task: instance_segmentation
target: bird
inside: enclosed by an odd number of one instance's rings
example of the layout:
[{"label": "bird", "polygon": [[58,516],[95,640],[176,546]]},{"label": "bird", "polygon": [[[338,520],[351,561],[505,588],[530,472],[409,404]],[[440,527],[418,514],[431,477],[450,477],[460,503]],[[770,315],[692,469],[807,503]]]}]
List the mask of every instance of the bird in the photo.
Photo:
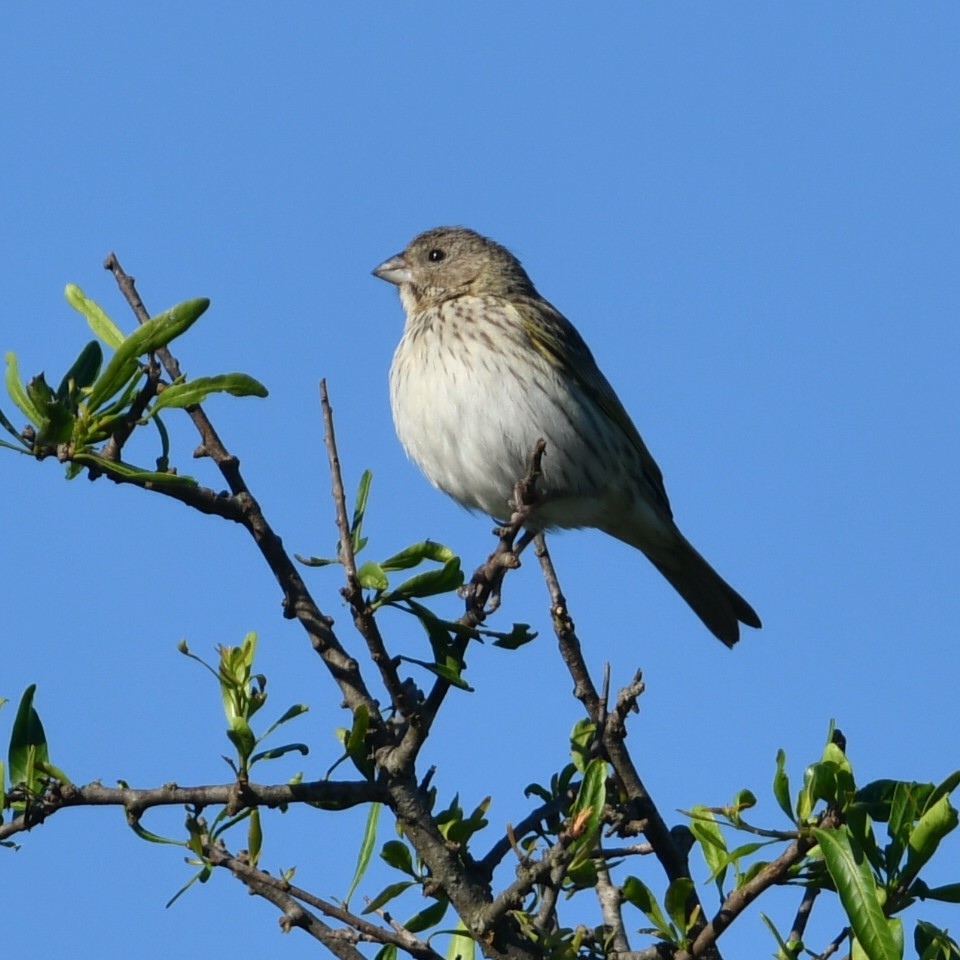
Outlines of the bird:
[{"label": "bird", "polygon": [[718,574],[682,534],[673,517],[662,474],[626,410],[574,325],[538,292],[519,259],[504,246],[466,227],[448,226],[426,230],[371,272],[377,277],[397,286],[406,321],[389,370],[390,398],[395,429],[405,451],[432,484],[464,507],[501,521],[510,516],[516,483],[525,475],[536,443],[546,441],[535,499],[523,521],[531,535],[556,529],[595,528],[642,551],[716,637],[730,648],[739,641],[741,623],[758,629],[762,622],[750,604]]}]

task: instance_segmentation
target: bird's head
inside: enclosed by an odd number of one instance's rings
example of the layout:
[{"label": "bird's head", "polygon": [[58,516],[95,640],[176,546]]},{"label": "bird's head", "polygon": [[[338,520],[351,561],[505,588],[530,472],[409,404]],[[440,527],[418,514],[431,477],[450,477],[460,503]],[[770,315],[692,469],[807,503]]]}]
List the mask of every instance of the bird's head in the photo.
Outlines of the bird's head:
[{"label": "bird's head", "polygon": [[536,292],[520,261],[503,246],[469,229],[461,227],[437,227],[421,234],[412,240],[403,252],[381,264],[373,270],[373,275],[399,286],[402,303],[409,316],[457,297],[487,295],[509,297],[520,295],[535,296]]}]

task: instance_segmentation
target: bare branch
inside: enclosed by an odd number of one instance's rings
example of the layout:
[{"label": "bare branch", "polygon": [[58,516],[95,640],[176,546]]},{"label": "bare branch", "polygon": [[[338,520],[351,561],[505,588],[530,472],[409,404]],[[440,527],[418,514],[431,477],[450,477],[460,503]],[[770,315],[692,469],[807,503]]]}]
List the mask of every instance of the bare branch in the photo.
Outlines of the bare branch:
[{"label": "bare branch", "polygon": [[[295,926],[300,927],[325,945],[342,960],[364,960],[363,955],[353,947],[352,943],[367,942],[382,944],[393,944],[419,960],[442,960],[441,956],[404,928],[387,928],[371,923],[341,906],[321,899],[304,890],[254,867],[241,858],[232,855],[216,844],[205,844],[203,854],[212,865],[229,869],[252,893],[273,903],[284,912],[280,925],[286,929]],[[306,904],[326,916],[345,924],[345,928],[334,930],[301,905]]]},{"label": "bare branch", "polygon": [[[768,888],[785,880],[791,867],[800,862],[817,843],[812,836],[799,838],[788,847],[781,856],[768,864],[752,879],[729,895],[714,918],[700,931],[688,952],[677,952],[676,960],[688,960],[706,955],[721,934],[749,904]],[[821,819],[820,826],[836,826],[838,822],[836,813],[828,811]]]},{"label": "bare branch", "polygon": [[325,429],[325,443],[327,448],[339,536],[340,558],[345,570],[346,586],[342,592],[353,612],[355,626],[367,644],[371,659],[377,668],[393,705],[403,717],[409,717],[413,710],[396,669],[396,661],[389,655],[373,613],[364,599],[363,591],[357,575],[357,570],[335,433],[332,408],[330,404],[325,380],[320,381],[321,404]]},{"label": "bare branch", "polygon": [[809,886],[805,890],[787,941],[802,941],[813,906],[821,890],[814,886]]},{"label": "bare branch", "polygon": [[[604,684],[604,696],[598,694],[582,654],[580,643],[543,535],[537,535],[536,549],[550,597],[552,618],[562,657],[574,681],[574,694],[583,703],[587,713],[596,726],[601,739],[603,752],[610,763],[633,812],[629,818],[635,820],[660,862],[670,881],[690,876],[687,854],[676,842],[639,775],[625,744],[627,714],[636,710],[636,702],[643,690],[642,674],[638,671],[631,683],[620,692],[614,710],[608,714],[606,705],[608,680]],[[688,915],[698,911],[703,927],[703,911],[696,890],[692,888],[687,907]]]},{"label": "bare branch", "polygon": [[42,798],[27,798],[16,789],[9,791],[8,799],[13,802],[23,800],[28,803],[29,814],[0,825],[0,841],[30,828],[61,810],[69,807],[118,806],[125,808],[129,822],[136,823],[149,808],[172,805],[202,807],[224,804],[233,811],[254,807],[271,807],[304,802],[328,804],[331,808],[346,808],[382,800],[382,791],[377,785],[364,781],[314,781],[310,783],[265,785],[250,782],[186,787],[169,784],[154,788],[107,787],[97,781],[83,786],[52,783]]},{"label": "bare branch", "polygon": [[630,948],[626,933],[621,909],[623,898],[620,889],[612,882],[606,862],[597,862],[597,881],[595,888],[601,908],[605,930],[604,940],[609,943],[609,950],[613,953],[619,955],[629,952]]}]

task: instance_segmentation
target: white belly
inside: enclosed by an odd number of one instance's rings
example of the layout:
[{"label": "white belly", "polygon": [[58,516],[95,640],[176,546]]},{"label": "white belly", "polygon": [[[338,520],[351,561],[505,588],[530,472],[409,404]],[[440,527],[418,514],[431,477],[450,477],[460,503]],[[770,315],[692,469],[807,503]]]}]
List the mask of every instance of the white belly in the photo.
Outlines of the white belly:
[{"label": "white belly", "polygon": [[[455,336],[452,317],[445,320],[441,309],[429,322],[407,327],[389,373],[394,424],[406,452],[434,485],[466,507],[500,519],[508,517],[516,483],[526,474],[534,445],[541,436],[547,443],[538,493],[543,499],[531,525],[539,528],[592,526],[605,527],[625,510],[637,509],[630,498],[624,500],[625,460],[630,462],[629,442],[612,430],[601,412],[570,389],[540,354],[528,348],[526,369],[522,371],[506,354],[519,348],[506,336],[499,346],[488,338]],[[408,357],[412,349],[418,354],[413,364]]]}]

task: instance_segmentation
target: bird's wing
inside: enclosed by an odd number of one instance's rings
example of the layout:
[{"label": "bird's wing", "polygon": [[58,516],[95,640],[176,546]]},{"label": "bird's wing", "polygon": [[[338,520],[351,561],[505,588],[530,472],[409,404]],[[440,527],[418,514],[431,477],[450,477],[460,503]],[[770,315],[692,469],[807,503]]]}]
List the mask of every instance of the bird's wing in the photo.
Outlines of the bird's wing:
[{"label": "bird's wing", "polygon": [[553,367],[561,369],[566,377],[578,385],[606,416],[622,430],[636,450],[643,474],[667,515],[673,517],[660,470],[614,390],[597,365],[589,348],[575,327],[555,308],[542,298],[524,297],[508,301],[506,305],[518,314],[529,341]]}]

